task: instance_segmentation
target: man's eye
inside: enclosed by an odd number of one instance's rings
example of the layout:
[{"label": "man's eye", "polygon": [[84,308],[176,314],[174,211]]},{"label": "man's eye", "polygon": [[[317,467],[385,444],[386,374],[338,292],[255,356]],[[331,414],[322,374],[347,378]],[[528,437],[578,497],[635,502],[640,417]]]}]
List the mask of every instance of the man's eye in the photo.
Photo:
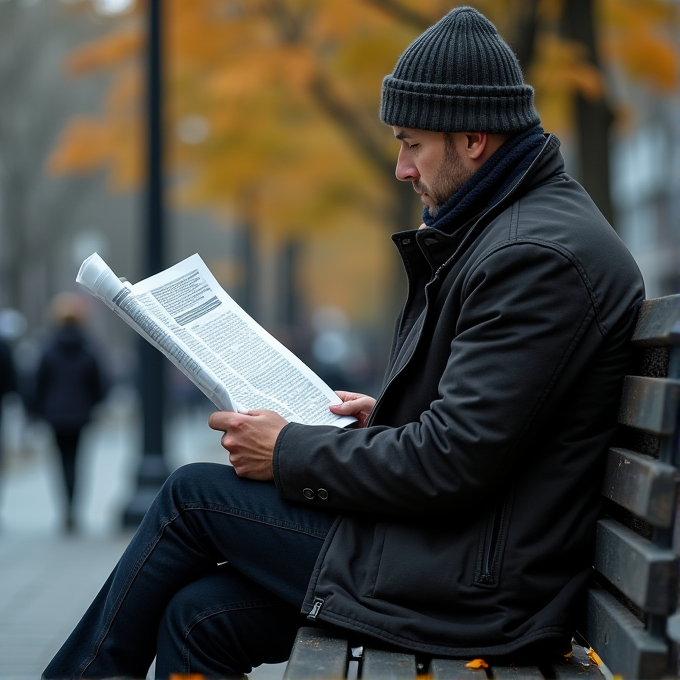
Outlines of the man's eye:
[{"label": "man's eye", "polygon": [[412,144],[408,145],[408,148],[412,150],[417,148],[420,145],[417,143]]}]

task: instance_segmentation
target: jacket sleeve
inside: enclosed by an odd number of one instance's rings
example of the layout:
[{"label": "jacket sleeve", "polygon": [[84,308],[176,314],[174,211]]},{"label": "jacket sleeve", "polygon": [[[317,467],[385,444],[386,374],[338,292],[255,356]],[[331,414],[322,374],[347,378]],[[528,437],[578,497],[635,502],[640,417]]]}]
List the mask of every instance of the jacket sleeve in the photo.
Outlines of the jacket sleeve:
[{"label": "jacket sleeve", "polygon": [[[540,424],[555,385],[588,332],[599,344],[604,329],[598,324],[597,301],[582,270],[564,253],[538,243],[514,243],[489,253],[466,275],[459,317],[444,374],[438,377],[438,396],[415,421],[396,427],[375,426],[355,430],[288,424],[280,434],[274,452],[274,478],[280,494],[288,500],[303,503],[312,490],[316,500],[328,496],[323,506],[342,511],[382,513],[389,515],[424,515],[476,506],[482,497],[499,486]],[[399,398],[408,399],[408,389]]]}]

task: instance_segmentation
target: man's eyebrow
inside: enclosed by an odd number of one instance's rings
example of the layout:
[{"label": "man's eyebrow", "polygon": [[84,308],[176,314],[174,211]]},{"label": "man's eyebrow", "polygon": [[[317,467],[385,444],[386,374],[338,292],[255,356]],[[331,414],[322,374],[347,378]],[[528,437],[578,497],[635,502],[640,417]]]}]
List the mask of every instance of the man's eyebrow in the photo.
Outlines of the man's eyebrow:
[{"label": "man's eyebrow", "polygon": [[400,140],[412,138],[412,135],[410,134],[406,131],[403,131],[395,135],[396,140]]}]

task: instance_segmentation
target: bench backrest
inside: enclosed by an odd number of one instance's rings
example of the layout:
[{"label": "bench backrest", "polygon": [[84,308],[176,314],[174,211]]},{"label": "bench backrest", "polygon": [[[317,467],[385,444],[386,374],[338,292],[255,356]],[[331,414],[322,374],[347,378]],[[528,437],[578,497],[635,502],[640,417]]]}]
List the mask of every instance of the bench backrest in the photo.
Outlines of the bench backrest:
[{"label": "bench backrest", "polygon": [[680,615],[678,611],[678,505],[677,492],[680,440],[680,294],[643,302],[632,342],[636,349],[637,375],[625,378],[618,423],[624,426],[621,441],[609,451],[603,490],[606,499],[605,516],[598,522],[596,539],[595,584],[588,594],[588,614],[584,636],[612,672],[628,678],[656,678],[676,676],[678,669],[678,643],[680,639]]}]

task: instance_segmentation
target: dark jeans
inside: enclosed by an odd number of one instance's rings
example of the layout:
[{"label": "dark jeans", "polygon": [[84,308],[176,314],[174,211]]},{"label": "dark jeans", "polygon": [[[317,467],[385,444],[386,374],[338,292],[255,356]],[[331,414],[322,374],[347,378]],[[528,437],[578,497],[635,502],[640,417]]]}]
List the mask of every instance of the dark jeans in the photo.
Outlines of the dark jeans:
[{"label": "dark jeans", "polygon": [[305,620],[299,611],[323,540],[334,521],[336,515],[313,507],[297,506],[281,500],[273,484],[240,479],[228,465],[197,463],[181,467],[167,480],[113,572],[74,631],[45,671],[43,678],[100,677],[144,678],[156,654],[156,678],[167,678],[170,673],[191,673],[227,677],[249,673],[252,666],[287,660],[297,629]]},{"label": "dark jeans", "polygon": [[68,510],[71,513],[75,489],[76,469],[76,461],[81,433],[82,429],[63,431],[55,429],[55,438],[61,459],[64,479],[66,486]]}]

